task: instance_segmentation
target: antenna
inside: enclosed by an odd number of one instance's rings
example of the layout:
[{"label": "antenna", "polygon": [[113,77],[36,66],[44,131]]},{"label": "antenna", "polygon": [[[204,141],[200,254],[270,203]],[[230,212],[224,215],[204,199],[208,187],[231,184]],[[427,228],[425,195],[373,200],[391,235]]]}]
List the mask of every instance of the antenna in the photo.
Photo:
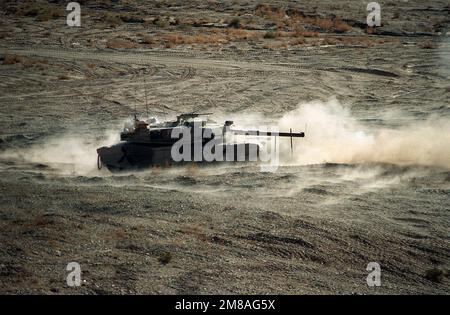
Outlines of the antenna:
[{"label": "antenna", "polygon": [[145,96],[145,100],[146,110],[147,120],[149,116],[148,109],[147,93],[146,79],[144,75],[144,82]]},{"label": "antenna", "polygon": [[293,143],[292,132],[292,128],[290,128],[290,139],[291,155],[291,159],[293,156]]},{"label": "antenna", "polygon": [[[137,102],[135,102],[134,107],[134,115],[136,118],[137,112]],[[134,91],[135,89],[135,95],[137,95],[137,89],[135,86]]]}]

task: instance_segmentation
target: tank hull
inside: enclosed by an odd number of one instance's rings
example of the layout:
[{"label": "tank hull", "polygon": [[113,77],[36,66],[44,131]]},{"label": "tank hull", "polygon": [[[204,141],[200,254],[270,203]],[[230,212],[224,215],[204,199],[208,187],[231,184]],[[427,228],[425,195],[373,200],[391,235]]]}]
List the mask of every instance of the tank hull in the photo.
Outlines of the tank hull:
[{"label": "tank hull", "polygon": [[114,172],[138,169],[143,169],[156,166],[171,166],[195,163],[201,164],[224,163],[249,162],[255,162],[259,161],[260,146],[255,143],[240,143],[219,145],[214,149],[219,151],[214,155],[223,157],[209,162],[202,153],[201,159],[193,157],[194,147],[192,147],[190,159],[179,161],[173,160],[171,152],[173,146],[155,146],[144,143],[138,143],[122,142],[117,144],[97,149],[98,157],[98,165],[100,169],[103,166],[107,167],[110,171]]}]

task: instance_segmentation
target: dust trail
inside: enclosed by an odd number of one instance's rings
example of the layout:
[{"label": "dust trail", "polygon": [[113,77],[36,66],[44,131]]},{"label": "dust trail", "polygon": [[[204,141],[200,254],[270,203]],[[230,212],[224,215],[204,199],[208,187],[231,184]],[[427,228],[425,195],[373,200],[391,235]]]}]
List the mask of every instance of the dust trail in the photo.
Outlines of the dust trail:
[{"label": "dust trail", "polygon": [[[279,121],[280,129],[292,128],[296,130],[301,129],[307,124],[307,132],[306,137],[295,144],[294,163],[302,165],[308,164],[329,163],[388,163],[400,165],[413,165],[436,166],[450,169],[450,120],[446,118],[433,117],[394,129],[382,128],[370,128],[357,120],[351,113],[348,107],[343,106],[337,100],[331,100],[325,103],[321,102],[315,102],[303,104],[297,109],[284,115]],[[285,140],[282,144],[282,155],[289,156],[289,147]]]},{"label": "dust trail", "polygon": [[0,157],[4,159],[12,159],[29,163],[42,164],[48,166],[62,175],[74,174],[75,175],[89,175],[98,173],[96,164],[97,158],[97,154],[96,149],[103,145],[109,145],[119,140],[118,134],[117,130],[106,132],[102,139],[104,140],[99,140],[87,137],[84,135],[77,135],[72,133],[51,137],[40,143],[38,143],[26,148],[12,148],[2,153]]}]

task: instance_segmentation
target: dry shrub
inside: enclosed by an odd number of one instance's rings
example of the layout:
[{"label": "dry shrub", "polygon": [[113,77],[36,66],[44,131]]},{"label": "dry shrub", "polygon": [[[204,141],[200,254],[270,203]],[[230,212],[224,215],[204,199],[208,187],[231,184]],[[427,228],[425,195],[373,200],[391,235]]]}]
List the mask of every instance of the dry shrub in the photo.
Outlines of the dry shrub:
[{"label": "dry shrub", "polygon": [[123,20],[121,19],[119,15],[110,13],[105,13],[101,16],[101,20],[108,25],[112,27],[116,27],[121,25],[123,24]]},{"label": "dry shrub", "polygon": [[165,42],[164,45],[165,48],[168,49],[169,49],[175,46],[175,45],[169,42]]},{"label": "dry shrub", "polygon": [[28,3],[18,6],[15,10],[15,15],[22,17],[24,16],[29,17],[36,17],[39,13],[39,8],[36,4],[34,5]]},{"label": "dry shrub", "polygon": [[182,232],[185,234],[193,236],[198,239],[202,241],[207,241],[209,238],[201,226],[194,224],[190,225],[186,225],[181,228],[181,232]]},{"label": "dry shrub", "polygon": [[272,50],[285,49],[290,45],[289,42],[282,41],[278,41],[276,42],[265,44],[264,43],[263,48]]},{"label": "dry shrub", "polygon": [[192,30],[192,25],[191,25],[184,23],[180,23],[182,24],[178,24],[177,27],[178,30],[187,32]]},{"label": "dry shrub", "polygon": [[106,46],[107,48],[114,49],[130,49],[138,47],[136,43],[126,39],[114,38],[116,39],[111,39],[107,41]]},{"label": "dry shrub", "polygon": [[307,31],[303,29],[299,28],[297,28],[293,31],[280,31],[273,32],[273,37],[272,36],[266,37],[266,35],[265,34],[264,38],[282,38],[292,37],[296,38],[313,37],[318,37],[319,33],[317,32]]},{"label": "dry shrub", "polygon": [[216,45],[234,41],[247,40],[252,40],[257,39],[261,37],[260,33],[256,31],[252,31],[241,29],[235,29],[232,28],[228,29],[213,29],[208,31],[208,33],[201,33],[194,35],[184,35],[176,33],[164,35],[157,38],[162,41],[165,46],[169,48],[178,45],[208,44]]},{"label": "dry shrub", "polygon": [[96,40],[92,38],[89,38],[87,41],[88,46],[91,47],[96,47]]},{"label": "dry shrub", "polygon": [[428,40],[418,43],[418,46],[423,49],[436,49],[437,47],[437,46],[434,42],[430,40]]},{"label": "dry shrub", "polygon": [[360,36],[358,37],[347,37],[341,38],[339,39],[342,44],[345,45],[355,45],[362,46],[368,48],[373,47],[375,43],[377,43],[375,39],[372,39],[368,36]]},{"label": "dry shrub", "polygon": [[303,37],[298,37],[300,38],[297,38],[293,40],[289,41],[289,45],[292,46],[303,45],[307,42],[306,41]]},{"label": "dry shrub", "polygon": [[58,8],[45,7],[41,12],[40,12],[37,18],[38,21],[48,21],[54,19],[61,18],[59,17],[64,17],[64,11]]},{"label": "dry shrub", "polygon": [[166,43],[166,47],[168,45],[173,46],[173,45],[196,44],[216,44],[225,42],[224,38],[222,38],[218,35],[214,34],[209,35],[203,34],[192,35],[170,34],[162,37]]},{"label": "dry shrub", "polygon": [[140,16],[133,14],[128,14],[124,13],[126,14],[120,14],[119,17],[123,22],[128,23],[144,23],[144,18],[143,20]]},{"label": "dry shrub", "polygon": [[278,30],[276,33],[276,37],[291,37],[292,33],[293,32],[289,32]]},{"label": "dry shrub", "polygon": [[376,32],[376,28],[374,27],[369,27],[369,25],[366,29],[366,33],[369,34],[374,34]]},{"label": "dry shrub", "polygon": [[23,225],[24,228],[28,230],[30,230],[36,228],[41,228],[46,226],[52,223],[52,221],[48,220],[43,214],[39,214],[31,218],[30,219],[30,220]]},{"label": "dry shrub", "polygon": [[231,41],[236,40],[245,40],[256,39],[261,36],[258,32],[240,29],[227,29],[225,32],[227,39]]},{"label": "dry shrub", "polygon": [[342,32],[342,33],[350,31],[353,28],[350,25],[345,22],[341,21],[340,19],[336,19],[335,22],[334,27],[337,32]]},{"label": "dry shrub", "polygon": [[302,29],[304,28],[296,27],[292,33],[291,34],[292,37],[318,37],[319,35],[319,33],[317,32],[309,31]]},{"label": "dry shrub", "polygon": [[153,21],[153,25],[157,26],[161,28],[165,28],[169,26],[169,21],[166,20],[166,19],[159,17],[158,17],[154,20]]},{"label": "dry shrub", "polygon": [[314,25],[324,30],[332,30],[334,25],[333,21],[329,19],[311,18],[304,18],[304,21],[309,24]]},{"label": "dry shrub", "polygon": [[335,38],[328,37],[323,39],[323,43],[327,45],[336,45],[338,42],[339,41]]},{"label": "dry shrub", "polygon": [[61,7],[47,4],[45,3],[37,3],[27,2],[16,7],[14,14],[18,16],[32,17],[36,17],[38,21],[47,21],[52,19],[56,19],[65,16],[65,12]]},{"label": "dry shrub", "polygon": [[21,63],[23,62],[23,58],[25,58],[25,57],[17,55],[18,54],[13,55],[9,54],[6,54],[4,57],[3,64],[5,65],[9,65]]},{"label": "dry shrub", "polygon": [[138,224],[136,225],[131,227],[132,230],[142,233],[143,232],[145,232],[146,228],[144,224]]},{"label": "dry shrub", "polygon": [[119,229],[121,228],[114,230],[112,234],[113,238],[117,240],[123,240],[128,238],[128,233],[123,229]]},{"label": "dry shrub", "polygon": [[144,20],[143,25],[145,28],[148,28],[153,25],[153,20]]},{"label": "dry shrub", "polygon": [[279,27],[287,26],[296,28],[300,24],[306,24],[311,25],[326,31],[331,31],[340,33],[347,32],[351,30],[351,26],[343,21],[339,18],[329,18],[307,17],[300,16],[300,15],[295,13],[290,16],[286,13],[286,11],[278,7],[272,6],[265,4],[258,5],[255,11],[255,15],[259,16],[272,21]]},{"label": "dry shrub", "polygon": [[130,238],[130,234],[123,228],[116,227],[118,228],[111,229],[103,232],[102,235],[103,239],[107,240],[108,241],[121,241],[126,240]]},{"label": "dry shrub", "polygon": [[14,55],[10,54],[5,54],[3,61],[3,64],[6,65],[21,64],[26,67],[30,67],[35,65],[39,66],[40,69],[44,69],[44,65],[48,64],[48,61],[44,59],[30,58],[23,56],[15,54]]},{"label": "dry shrub", "polygon": [[[188,42],[187,37],[180,34],[171,34],[164,36],[164,40],[169,43],[172,44],[178,45],[185,44]],[[189,35],[188,37],[190,37]]]},{"label": "dry shrub", "polygon": [[428,270],[425,273],[425,278],[436,283],[440,283],[443,282],[444,278],[449,276],[448,270],[446,270],[438,268],[433,268]]},{"label": "dry shrub", "polygon": [[154,44],[155,44],[155,42],[153,38],[154,37],[148,36],[150,35],[146,35],[142,37],[142,42],[149,45]]},{"label": "dry shrub", "polygon": [[283,9],[265,4],[261,4],[256,7],[255,11],[255,15],[268,19],[272,21],[277,24],[278,27],[282,26],[286,24],[287,17],[286,13]]},{"label": "dry shrub", "polygon": [[241,22],[239,18],[238,17],[234,17],[228,24],[229,27],[237,28],[236,29],[241,27]]},{"label": "dry shrub", "polygon": [[39,215],[35,217],[33,223],[31,223],[35,226],[45,226],[49,224],[49,221],[44,217],[46,216],[40,215]]},{"label": "dry shrub", "polygon": [[296,18],[297,22],[308,24],[319,28],[325,31],[332,32],[342,33],[347,32],[351,30],[351,26],[344,22],[339,18],[332,18],[334,19],[326,18],[319,18],[303,17],[300,17]]},{"label": "dry shrub", "polygon": [[167,252],[163,253],[159,258],[158,256],[158,260],[161,264],[165,265],[169,263],[172,259],[173,257],[171,253],[170,252]]},{"label": "dry shrub", "polygon": [[277,32],[275,31],[268,31],[264,34],[263,38],[268,39],[275,39],[277,36]]}]

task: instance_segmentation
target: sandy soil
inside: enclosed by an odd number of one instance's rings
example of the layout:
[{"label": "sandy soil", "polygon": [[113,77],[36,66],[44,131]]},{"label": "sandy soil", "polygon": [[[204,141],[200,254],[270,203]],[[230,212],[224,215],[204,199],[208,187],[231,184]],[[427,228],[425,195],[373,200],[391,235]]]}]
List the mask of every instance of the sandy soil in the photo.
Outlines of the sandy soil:
[{"label": "sandy soil", "polygon": [[[56,294],[225,294],[229,293],[292,294],[448,294],[450,200],[449,9],[447,1],[382,1],[383,26],[374,30],[365,27],[365,3],[360,1],[272,1],[268,9],[252,1],[105,1],[82,5],[82,28],[66,27],[63,1],[37,1],[21,6],[12,1],[4,1],[0,11],[0,189],[0,292],[10,294],[33,293]],[[296,142],[294,158],[285,160],[276,173],[262,173],[258,166],[236,165],[223,167],[160,169],[116,175],[96,169],[96,147],[115,142],[125,120],[136,110],[145,115],[144,84],[147,88],[150,114],[164,120],[181,112],[200,111],[212,112],[217,120],[231,119],[250,126],[277,122],[282,128],[307,129],[307,138]],[[66,264],[73,261],[81,263],[83,286],[76,288],[66,286]],[[379,262],[382,269],[382,287],[367,287],[367,263]]]}]

